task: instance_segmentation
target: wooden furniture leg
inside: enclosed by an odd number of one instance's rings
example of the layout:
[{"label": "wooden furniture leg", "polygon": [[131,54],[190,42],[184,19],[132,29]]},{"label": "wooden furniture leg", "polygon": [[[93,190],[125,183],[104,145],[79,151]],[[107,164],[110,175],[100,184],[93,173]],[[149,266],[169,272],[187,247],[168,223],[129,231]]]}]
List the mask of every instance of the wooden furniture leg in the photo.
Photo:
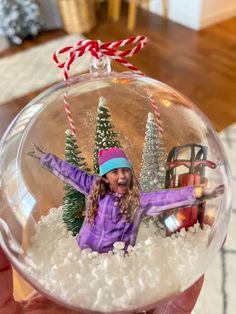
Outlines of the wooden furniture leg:
[{"label": "wooden furniture leg", "polygon": [[108,0],[108,17],[112,18],[113,10],[113,0]]},{"label": "wooden furniture leg", "polygon": [[[130,0],[129,3],[128,14],[128,18],[127,27],[129,31],[131,31],[135,28],[137,10],[138,0]],[[108,16],[112,18],[114,21],[118,21],[120,19],[121,9],[121,0],[108,0]],[[168,16],[168,5],[167,0],[162,0],[162,16],[165,18],[169,17]],[[145,6],[149,8],[149,0],[145,0]]]},{"label": "wooden furniture leg", "polygon": [[134,29],[136,21],[137,2],[137,0],[130,0],[129,4],[128,15],[128,22],[127,27],[129,31],[132,31]]},{"label": "wooden furniture leg", "polygon": [[108,16],[112,18],[114,21],[118,21],[120,19],[121,9],[121,0],[109,0],[108,3]]},{"label": "wooden furniture leg", "polygon": [[168,5],[167,1],[169,0],[162,0],[162,14],[164,18],[167,18],[168,16]]}]

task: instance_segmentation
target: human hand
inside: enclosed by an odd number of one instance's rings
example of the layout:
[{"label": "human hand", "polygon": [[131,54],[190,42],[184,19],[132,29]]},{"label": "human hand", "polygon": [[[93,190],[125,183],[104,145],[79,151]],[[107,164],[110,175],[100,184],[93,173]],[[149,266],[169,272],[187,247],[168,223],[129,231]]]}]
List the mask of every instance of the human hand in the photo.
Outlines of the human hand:
[{"label": "human hand", "polygon": [[225,188],[224,185],[220,185],[214,188],[205,188],[202,186],[196,186],[195,189],[195,195],[196,199],[204,200],[214,198],[224,193]]},{"label": "human hand", "polygon": [[[0,249],[0,282],[5,284],[0,284],[0,314],[72,314],[82,314],[82,312],[75,311],[66,309],[59,305],[51,301],[36,291],[31,294],[26,300],[19,302],[15,301],[13,297],[13,287],[12,268],[9,262],[5,256],[1,248]],[[203,282],[203,275],[196,283],[184,292],[170,300],[160,303],[155,309],[146,313],[155,314],[190,314],[198,298]]]},{"label": "human hand", "polygon": [[204,188],[201,186],[196,186],[195,189],[195,195],[196,199],[201,199],[203,194]]},{"label": "human hand", "polygon": [[173,298],[166,302],[163,302],[158,305],[153,312],[149,312],[147,313],[154,314],[191,314],[199,296],[203,283],[204,279],[204,275],[199,279],[189,288],[182,293]]},{"label": "human hand", "polygon": [[33,147],[33,151],[29,152],[28,151],[28,155],[32,157],[40,160],[43,155],[44,154],[46,153],[34,143],[32,143]]},{"label": "human hand", "polygon": [[0,314],[82,314],[82,312],[75,311],[66,309],[59,305],[51,301],[36,291],[31,294],[26,300],[18,302],[14,300],[13,293],[13,283],[12,268],[9,262],[0,247],[0,307]]}]

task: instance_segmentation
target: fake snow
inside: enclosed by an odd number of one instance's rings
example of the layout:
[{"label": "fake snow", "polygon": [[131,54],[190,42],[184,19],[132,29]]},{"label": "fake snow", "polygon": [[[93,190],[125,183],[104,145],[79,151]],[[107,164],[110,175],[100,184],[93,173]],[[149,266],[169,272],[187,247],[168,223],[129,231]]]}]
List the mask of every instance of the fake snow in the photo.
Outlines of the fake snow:
[{"label": "fake snow", "polygon": [[183,290],[184,280],[188,280],[190,275],[196,271],[196,265],[206,250],[210,226],[205,226],[202,230],[198,224],[186,231],[184,229],[170,237],[163,237],[154,223],[141,225],[136,245],[128,248],[128,254],[124,254],[122,241],[115,243],[113,252],[100,254],[89,249],[81,250],[72,234],[68,232],[66,226],[62,221],[62,208],[52,209],[48,215],[41,218],[36,228],[36,232],[32,239],[31,245],[25,258],[29,272],[52,296],[66,304],[81,308],[109,313],[125,310],[125,311],[138,309],[156,302]]}]

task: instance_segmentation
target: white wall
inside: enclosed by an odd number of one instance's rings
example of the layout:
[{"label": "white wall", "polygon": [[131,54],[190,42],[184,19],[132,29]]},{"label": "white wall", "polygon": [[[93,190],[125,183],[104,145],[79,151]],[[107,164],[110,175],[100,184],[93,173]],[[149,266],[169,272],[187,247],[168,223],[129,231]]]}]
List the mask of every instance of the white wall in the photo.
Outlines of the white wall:
[{"label": "white wall", "polygon": [[201,28],[208,26],[212,24],[217,23],[226,19],[236,16],[236,0],[202,0],[202,9],[201,20],[200,22]]},{"label": "white wall", "polygon": [[[197,30],[215,23],[219,22],[236,15],[236,0],[167,0],[168,6],[168,17],[169,19],[193,29]],[[150,10],[154,13],[162,15],[162,0],[150,0]]]}]

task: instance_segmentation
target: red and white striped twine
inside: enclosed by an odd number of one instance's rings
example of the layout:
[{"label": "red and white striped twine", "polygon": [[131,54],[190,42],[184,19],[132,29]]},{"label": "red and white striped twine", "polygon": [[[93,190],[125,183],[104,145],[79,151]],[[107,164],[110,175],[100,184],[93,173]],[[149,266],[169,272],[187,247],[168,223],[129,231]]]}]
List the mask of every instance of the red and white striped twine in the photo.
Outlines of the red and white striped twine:
[{"label": "red and white striped twine", "polygon": [[161,119],[161,115],[158,107],[156,103],[150,95],[149,98],[151,105],[153,109],[154,115],[156,118],[158,128],[160,133],[160,137],[163,137],[163,125]]},{"label": "red and white striped twine", "polygon": [[76,129],[73,118],[72,117],[71,111],[70,108],[70,103],[68,101],[68,93],[66,93],[68,92],[64,93],[64,109],[67,117],[68,123],[69,123],[72,134],[74,137],[76,134]]},{"label": "red and white striped twine", "polygon": [[[88,52],[94,57],[98,60],[101,60],[104,55],[120,63],[126,67],[133,72],[140,75],[144,75],[141,71],[126,60],[126,58],[131,57],[142,49],[147,42],[147,37],[142,35],[138,36],[133,36],[127,39],[111,42],[103,43],[99,40],[81,40],[76,43],[72,46],[68,46],[57,50],[53,55],[53,59],[56,64],[59,68],[63,68],[64,74],[64,81],[68,81],[70,68],[72,64],[75,60],[83,55]],[[68,121],[73,135],[77,134],[75,126],[70,109],[70,105],[68,101],[68,96],[67,91],[64,95],[64,106]],[[161,125],[160,114],[156,104],[150,96],[150,98],[160,131],[161,135],[164,132]],[[66,59],[63,63],[59,61],[59,55],[67,53]],[[130,45],[134,45],[134,47],[124,50],[118,50],[118,48],[124,47]]]}]

